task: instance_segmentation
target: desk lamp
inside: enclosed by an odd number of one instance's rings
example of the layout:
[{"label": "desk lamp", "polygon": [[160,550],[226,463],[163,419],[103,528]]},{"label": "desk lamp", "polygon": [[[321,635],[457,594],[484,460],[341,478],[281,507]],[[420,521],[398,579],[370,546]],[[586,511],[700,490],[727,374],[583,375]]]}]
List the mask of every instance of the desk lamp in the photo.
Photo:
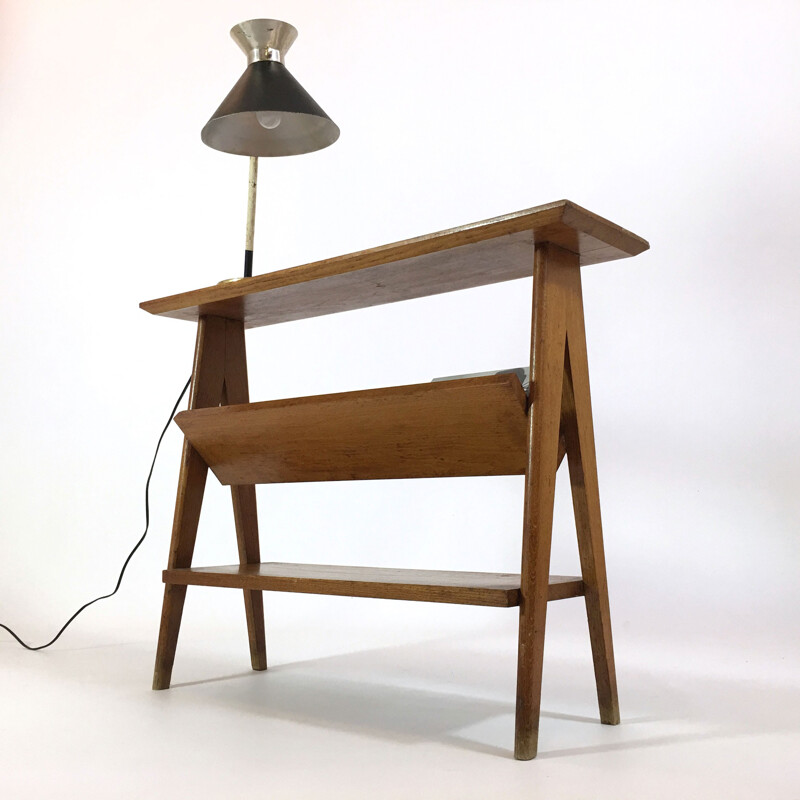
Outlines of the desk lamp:
[{"label": "desk lamp", "polygon": [[293,77],[284,64],[284,57],[297,37],[297,30],[286,22],[270,19],[256,19],[240,23],[230,30],[231,36],[247,57],[247,68],[222,103],[203,128],[201,138],[206,145],[221,151],[250,157],[244,272],[244,278],[252,276],[252,268],[258,158],[295,155],[316,151],[334,143],[339,137],[339,128]]}]

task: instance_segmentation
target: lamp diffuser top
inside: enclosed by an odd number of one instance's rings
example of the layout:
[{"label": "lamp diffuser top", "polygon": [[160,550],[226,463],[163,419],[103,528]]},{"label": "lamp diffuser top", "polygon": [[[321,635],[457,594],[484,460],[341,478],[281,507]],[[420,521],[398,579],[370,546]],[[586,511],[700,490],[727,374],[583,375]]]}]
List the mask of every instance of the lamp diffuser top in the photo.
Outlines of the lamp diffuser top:
[{"label": "lamp diffuser top", "polygon": [[302,154],[327,147],[338,139],[340,131],[337,126],[286,69],[282,59],[298,35],[296,29],[287,23],[277,20],[249,20],[233,27],[231,36],[247,56],[248,66],[233,88],[201,132],[202,141],[214,149],[247,156],[280,156]]}]

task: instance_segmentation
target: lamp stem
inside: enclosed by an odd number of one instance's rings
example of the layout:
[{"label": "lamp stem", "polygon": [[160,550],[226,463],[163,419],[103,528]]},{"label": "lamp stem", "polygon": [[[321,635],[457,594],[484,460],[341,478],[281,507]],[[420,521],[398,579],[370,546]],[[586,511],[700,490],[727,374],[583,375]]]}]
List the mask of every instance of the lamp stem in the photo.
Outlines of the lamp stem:
[{"label": "lamp stem", "polygon": [[248,189],[247,215],[244,271],[244,277],[252,277],[252,272],[254,230],[256,203],[258,166],[258,158],[254,156],[250,157]]}]

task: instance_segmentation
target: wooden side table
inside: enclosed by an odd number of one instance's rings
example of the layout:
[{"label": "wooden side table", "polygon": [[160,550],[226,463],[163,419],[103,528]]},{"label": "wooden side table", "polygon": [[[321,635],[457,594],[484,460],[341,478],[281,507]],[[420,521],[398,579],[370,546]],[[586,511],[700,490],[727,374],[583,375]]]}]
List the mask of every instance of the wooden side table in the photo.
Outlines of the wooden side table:
[{"label": "wooden side table", "polygon": [[[285,591],[520,608],[515,753],[518,760],[536,756],[545,626],[547,601],[582,596],[586,603],[601,722],[617,725],[619,715],[602,534],[583,313],[580,267],[638,254],[648,248],[647,241],[568,201],[560,201],[459,228],[140,304],[149,313],[196,321],[198,326],[189,408],[175,417],[185,436],[168,565],[153,687],[169,688],[187,585],[217,586],[243,589],[253,670],[267,669],[262,591]],[[533,276],[530,399],[515,376],[501,375],[256,403],[249,402],[244,330],[251,328]],[[470,573],[260,562],[255,487],[256,483],[442,476],[525,474],[521,574]],[[240,564],[195,569],[192,558],[208,468],[231,489]],[[565,454],[568,460],[581,564],[581,577],[549,576],[555,473]]]}]

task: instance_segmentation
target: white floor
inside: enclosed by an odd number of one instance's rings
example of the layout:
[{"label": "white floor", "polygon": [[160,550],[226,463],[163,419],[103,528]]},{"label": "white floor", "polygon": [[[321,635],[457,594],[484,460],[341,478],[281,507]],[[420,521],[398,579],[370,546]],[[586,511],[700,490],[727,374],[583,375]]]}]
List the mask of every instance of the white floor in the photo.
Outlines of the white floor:
[{"label": "white floor", "polygon": [[271,666],[267,673],[248,672],[243,637],[217,633],[203,640],[192,626],[180,643],[171,691],[153,692],[149,688],[154,648],[151,640],[98,646],[81,631],[49,651],[31,655],[5,640],[0,645],[0,797],[15,800],[50,798],[446,798],[522,797],[527,798],[800,798],[800,686],[786,664],[758,665],[733,657],[709,658],[634,649],[621,636],[617,656],[623,723],[615,728],[597,722],[588,654],[565,640],[548,641],[539,758],[529,763],[512,759],[515,657],[511,620],[499,632],[487,629],[425,640],[385,628],[344,633],[331,627],[297,636],[292,629],[273,626],[269,639]]}]

